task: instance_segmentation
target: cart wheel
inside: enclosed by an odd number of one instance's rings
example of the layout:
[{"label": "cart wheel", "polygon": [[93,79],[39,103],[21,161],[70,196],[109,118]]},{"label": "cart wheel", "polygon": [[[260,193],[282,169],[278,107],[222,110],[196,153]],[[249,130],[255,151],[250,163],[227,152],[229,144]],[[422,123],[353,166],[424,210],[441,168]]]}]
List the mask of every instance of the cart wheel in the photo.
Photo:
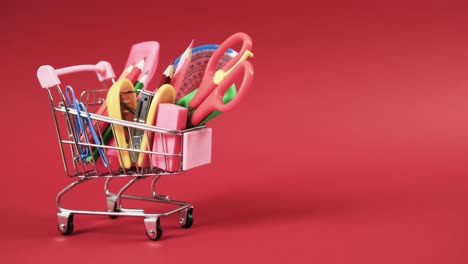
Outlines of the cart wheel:
[{"label": "cart wheel", "polygon": [[183,228],[189,228],[192,226],[193,222],[193,208],[188,208],[190,209],[184,210],[182,211],[179,218],[179,222]]},{"label": "cart wheel", "polygon": [[70,214],[67,219],[66,221],[66,225],[65,223],[59,223],[58,225],[58,229],[61,234],[67,236],[71,235],[74,229],[73,220],[73,214]]},{"label": "cart wheel", "polygon": [[[115,195],[108,195],[106,200],[107,206],[107,212],[118,212],[121,211],[117,208],[116,197]],[[109,218],[113,219],[117,218],[117,215],[108,215]]]},{"label": "cart wheel", "polygon": [[[117,208],[117,204],[114,204],[114,206],[112,210],[113,211],[108,211],[111,212],[119,212],[119,210]],[[115,219],[119,216],[115,215],[109,215],[107,216],[111,219]]]},{"label": "cart wheel", "polygon": [[161,237],[163,233],[163,230],[160,223],[160,219],[158,217],[156,220],[153,218],[148,218],[146,219],[145,220],[146,229],[146,234],[149,239],[155,241],[159,240]]}]

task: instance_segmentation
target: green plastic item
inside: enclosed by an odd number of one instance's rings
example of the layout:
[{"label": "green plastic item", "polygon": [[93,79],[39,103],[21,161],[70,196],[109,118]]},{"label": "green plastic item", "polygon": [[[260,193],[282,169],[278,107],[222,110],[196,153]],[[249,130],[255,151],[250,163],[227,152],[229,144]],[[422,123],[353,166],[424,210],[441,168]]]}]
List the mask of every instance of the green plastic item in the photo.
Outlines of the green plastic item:
[{"label": "green plastic item", "polygon": [[[190,102],[195,95],[198,90],[199,89],[195,89],[195,90],[186,95],[176,102],[177,105],[187,108]],[[228,90],[226,92],[223,97],[223,103],[226,104],[230,102],[237,94],[237,92],[235,84],[232,84]],[[222,113],[218,111],[214,111],[209,115],[201,122],[196,126],[201,126],[206,124],[206,122],[217,116],[221,114]],[[190,115],[189,118],[190,120]]]},{"label": "green plastic item", "polygon": [[[103,136],[103,145],[107,145],[113,136],[112,130],[111,126],[108,126],[105,130],[102,136]],[[97,148],[94,148],[92,153],[92,157],[91,155],[87,156],[86,161],[91,162],[92,162],[94,158],[94,162],[95,161],[99,158],[99,153]]]}]

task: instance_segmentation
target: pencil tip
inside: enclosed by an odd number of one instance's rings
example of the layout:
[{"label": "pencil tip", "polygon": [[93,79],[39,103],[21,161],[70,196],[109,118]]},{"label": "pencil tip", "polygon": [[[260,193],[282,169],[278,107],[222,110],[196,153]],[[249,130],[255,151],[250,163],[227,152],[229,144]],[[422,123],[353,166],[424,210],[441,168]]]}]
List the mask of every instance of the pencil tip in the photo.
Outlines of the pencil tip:
[{"label": "pencil tip", "polygon": [[137,67],[141,69],[143,69],[143,68],[145,64],[145,63],[144,59],[140,60],[136,65],[136,67]]},{"label": "pencil tip", "polygon": [[170,76],[171,72],[172,74],[174,70],[174,65],[172,64],[168,66],[164,72],[164,75],[169,76]]},{"label": "pencil tip", "polygon": [[148,77],[148,72],[146,72],[140,79],[141,82],[144,83],[145,83]]}]

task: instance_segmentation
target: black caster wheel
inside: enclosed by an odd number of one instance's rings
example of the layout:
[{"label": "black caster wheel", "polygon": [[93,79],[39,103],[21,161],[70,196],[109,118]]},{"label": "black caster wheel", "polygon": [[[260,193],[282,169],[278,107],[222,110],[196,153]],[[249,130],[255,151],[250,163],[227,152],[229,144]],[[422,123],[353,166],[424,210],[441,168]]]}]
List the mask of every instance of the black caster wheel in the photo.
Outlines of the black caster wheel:
[{"label": "black caster wheel", "polygon": [[73,214],[70,214],[68,217],[66,226],[65,224],[58,224],[58,228],[59,232],[63,235],[68,236],[72,234],[74,229],[73,220]]},{"label": "black caster wheel", "polygon": [[156,221],[155,228],[148,228],[148,225],[147,228],[146,234],[149,239],[155,241],[159,240],[162,236],[163,232],[163,230],[160,223],[160,219],[158,218]]},{"label": "black caster wheel", "polygon": [[193,208],[189,208],[187,211],[186,215],[182,214],[181,215],[179,218],[179,221],[182,227],[185,228],[190,228],[193,224]]},{"label": "black caster wheel", "polygon": [[[119,210],[117,208],[117,204],[114,204],[114,207],[112,211],[110,212],[119,212]],[[107,216],[111,219],[115,219],[119,216],[115,215],[109,215]]]}]

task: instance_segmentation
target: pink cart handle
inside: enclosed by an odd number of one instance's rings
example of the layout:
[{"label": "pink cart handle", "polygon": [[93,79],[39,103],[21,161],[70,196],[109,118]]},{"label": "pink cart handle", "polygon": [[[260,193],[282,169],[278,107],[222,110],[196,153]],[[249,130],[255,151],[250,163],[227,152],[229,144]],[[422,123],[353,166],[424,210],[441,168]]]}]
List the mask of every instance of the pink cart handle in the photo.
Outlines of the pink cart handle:
[{"label": "pink cart handle", "polygon": [[37,76],[42,88],[49,88],[61,84],[60,80],[58,76],[68,74],[86,71],[95,71],[98,77],[99,81],[104,81],[110,79],[115,78],[114,72],[109,62],[104,61],[100,61],[95,65],[80,65],[67,67],[55,70],[52,66],[48,65],[44,65],[40,67],[37,72]]}]

